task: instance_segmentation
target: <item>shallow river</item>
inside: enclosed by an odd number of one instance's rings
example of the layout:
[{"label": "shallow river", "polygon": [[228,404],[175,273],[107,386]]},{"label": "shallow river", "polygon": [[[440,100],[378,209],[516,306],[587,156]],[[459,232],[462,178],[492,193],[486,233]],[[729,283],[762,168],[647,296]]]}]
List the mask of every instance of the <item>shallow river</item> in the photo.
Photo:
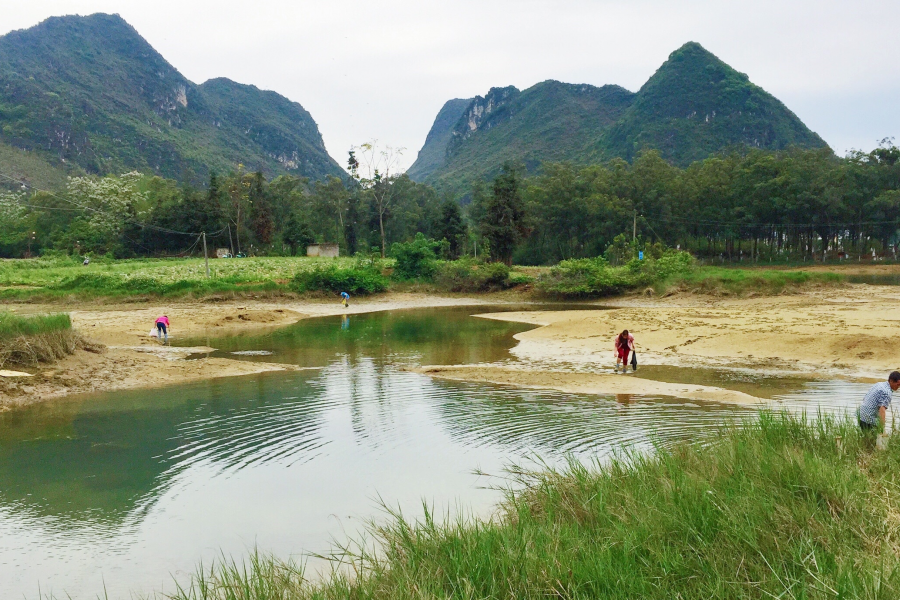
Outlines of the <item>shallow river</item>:
[{"label": "shallow river", "polygon": [[[183,582],[201,561],[206,564],[222,555],[241,557],[255,546],[282,556],[328,551],[332,540],[357,535],[365,519],[383,517],[380,501],[416,517],[424,500],[444,513],[460,510],[486,516],[499,499],[504,465],[531,465],[536,456],[552,464],[562,464],[569,454],[585,460],[606,456],[625,446],[643,447],[701,435],[722,419],[747,410],[659,397],[604,397],[443,382],[404,369],[411,365],[509,361],[514,334],[530,327],[470,316],[486,308],[454,308],[388,312],[308,320],[264,335],[183,341],[220,348],[216,354],[315,367],[304,371],[222,379],[165,389],[107,393],[0,414],[0,598],[34,598],[51,593],[60,598],[95,598],[106,590],[112,599],[173,588],[173,577]],[[648,367],[637,372],[673,381],[712,378],[711,384],[758,391],[792,409],[844,410],[857,401],[866,384],[757,379],[744,373],[700,373],[664,367]]]}]

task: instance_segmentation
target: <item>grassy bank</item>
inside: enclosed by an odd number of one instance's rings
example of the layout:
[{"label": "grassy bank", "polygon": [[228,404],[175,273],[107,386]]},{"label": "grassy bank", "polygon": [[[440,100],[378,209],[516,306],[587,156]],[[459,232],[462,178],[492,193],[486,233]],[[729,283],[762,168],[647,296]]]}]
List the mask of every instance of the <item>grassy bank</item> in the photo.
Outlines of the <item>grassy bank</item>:
[{"label": "grassy bank", "polygon": [[643,260],[632,260],[622,266],[611,266],[604,258],[566,260],[537,277],[537,289],[545,294],[562,298],[584,298],[610,296],[631,292],[650,292],[659,295],[681,291],[711,295],[773,295],[795,292],[815,287],[838,285],[847,279],[841,274],[826,272],[791,271],[779,269],[698,266],[689,253],[669,250],[657,256],[648,256]]},{"label": "grassy bank", "polygon": [[201,571],[191,584],[172,597],[180,599],[403,598],[742,598],[896,598],[900,590],[900,443],[894,443],[887,452],[876,452],[851,422],[822,419],[811,425],[799,418],[764,412],[757,421],[726,427],[705,444],[688,443],[647,456],[635,456],[590,468],[574,463],[562,471],[516,472],[524,491],[510,492],[496,519],[441,522],[430,517],[413,524],[400,518],[373,530],[380,552],[351,552],[338,555],[345,568],[324,583],[308,584],[297,565],[258,555],[243,563],[223,563]]},{"label": "grassy bank", "polygon": [[664,292],[685,291],[693,293],[713,295],[733,295],[738,296],[751,294],[774,295],[799,291],[812,288],[839,285],[848,279],[842,274],[830,272],[788,271],[779,269],[751,268],[702,267],[668,279],[657,286],[658,290]]},{"label": "grassy bank", "polygon": [[0,311],[0,368],[7,366],[34,366],[42,362],[51,362],[70,354],[83,345],[81,338],[72,329],[69,314],[61,314],[30,316],[21,316]]},{"label": "grassy bank", "polygon": [[86,266],[68,257],[0,261],[0,300],[25,301],[121,300],[147,298],[195,298],[349,292],[356,296],[395,289],[407,289],[411,283],[432,292],[483,293],[515,288],[526,293],[534,288],[539,296],[560,299],[596,298],[652,289],[657,295],[675,291],[721,295],[771,294],[788,293],[818,286],[838,284],[846,279],[843,275],[825,272],[788,271],[783,269],[698,267],[686,253],[672,253],[614,268],[601,258],[564,261],[553,267],[509,267],[499,263],[481,263],[468,258],[451,262],[431,260],[404,270],[392,259],[275,257],[210,260],[211,278],[207,278],[203,259],[171,259],[95,260]]}]

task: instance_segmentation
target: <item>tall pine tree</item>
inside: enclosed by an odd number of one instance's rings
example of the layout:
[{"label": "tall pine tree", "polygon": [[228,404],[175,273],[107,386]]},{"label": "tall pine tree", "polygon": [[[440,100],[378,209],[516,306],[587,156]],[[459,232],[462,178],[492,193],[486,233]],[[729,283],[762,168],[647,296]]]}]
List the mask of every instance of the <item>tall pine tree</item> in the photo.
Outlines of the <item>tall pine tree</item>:
[{"label": "tall pine tree", "polygon": [[435,236],[437,240],[446,239],[449,243],[449,251],[451,259],[457,259],[460,255],[463,247],[466,230],[466,226],[463,220],[462,213],[459,205],[454,199],[447,199],[441,206],[439,219],[435,227]]},{"label": "tall pine tree", "polygon": [[275,228],[271,204],[265,189],[265,180],[261,171],[257,171],[254,175],[251,182],[249,193],[249,199],[251,203],[251,228],[257,240],[261,244],[270,244],[272,240]]},{"label": "tall pine tree", "polygon": [[508,163],[503,165],[501,172],[494,180],[492,188],[492,195],[488,198],[481,224],[481,230],[489,245],[491,259],[511,265],[513,251],[526,232],[524,221],[525,213],[523,201],[520,194],[518,173],[512,165]]}]

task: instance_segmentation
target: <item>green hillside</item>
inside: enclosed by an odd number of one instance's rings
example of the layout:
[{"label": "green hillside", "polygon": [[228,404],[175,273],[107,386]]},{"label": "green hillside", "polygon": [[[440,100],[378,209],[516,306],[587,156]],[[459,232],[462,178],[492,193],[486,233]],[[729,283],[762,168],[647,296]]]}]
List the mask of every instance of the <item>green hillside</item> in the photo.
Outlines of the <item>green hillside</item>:
[{"label": "green hillside", "polygon": [[55,167],[74,165],[85,172],[102,174],[137,169],[176,178],[205,179],[209,169],[228,170],[238,163],[273,174],[286,172],[317,178],[342,172],[339,166],[328,156],[315,122],[301,106],[274,93],[220,79],[198,86],[187,80],[118,15],[97,14],[86,17],[71,16],[50,18],[36,26],[0,37],[0,143],[36,154],[39,159]]},{"label": "green hillside", "polygon": [[447,104],[439,115],[418,158],[409,170],[410,177],[456,193],[465,193],[473,180],[492,176],[506,160],[524,163],[529,172],[537,170],[542,162],[586,163],[619,157],[630,161],[641,149],[657,149],[668,160],[680,167],[735,146],[780,149],[793,145],[809,148],[828,147],[822,139],[810,130],[779,101],[694,42],[677,50],[636,94],[614,85],[600,87],[546,81],[521,92],[514,87],[494,88],[485,96],[473,99],[452,125]]},{"label": "green hillside", "polygon": [[407,173],[413,180],[422,180],[443,165],[446,155],[446,149],[452,137],[452,131],[464,112],[469,106],[473,99],[453,99],[446,102],[439,112],[421,150],[419,152],[415,163],[408,169]]},{"label": "green hillside", "polygon": [[618,86],[598,86],[568,84],[550,80],[539,83],[523,91],[514,87],[494,88],[485,96],[473,99],[445,137],[448,141],[445,147],[443,162],[430,172],[419,168],[420,158],[410,169],[411,175],[442,188],[467,189],[474,179],[488,177],[497,172],[504,161],[522,162],[532,169],[544,161],[572,160],[573,156],[587,155],[587,141],[598,138],[630,105],[634,94]]},{"label": "green hillside", "polygon": [[55,190],[62,189],[66,184],[68,176],[77,176],[85,174],[82,170],[72,163],[63,163],[57,160],[49,159],[44,153],[20,149],[0,142],[0,191],[6,190],[15,191],[21,190],[22,181],[29,187],[40,189]]},{"label": "green hillside", "polygon": [[631,160],[642,148],[658,149],[663,157],[680,166],[705,158],[728,147],[736,145],[775,150],[794,145],[809,148],[827,147],[826,143],[775,97],[749,81],[747,75],[736,71],[698,44],[690,42],[671,54],[669,58],[638,92],[632,105],[619,121],[593,146],[597,156],[608,158],[616,156]]}]

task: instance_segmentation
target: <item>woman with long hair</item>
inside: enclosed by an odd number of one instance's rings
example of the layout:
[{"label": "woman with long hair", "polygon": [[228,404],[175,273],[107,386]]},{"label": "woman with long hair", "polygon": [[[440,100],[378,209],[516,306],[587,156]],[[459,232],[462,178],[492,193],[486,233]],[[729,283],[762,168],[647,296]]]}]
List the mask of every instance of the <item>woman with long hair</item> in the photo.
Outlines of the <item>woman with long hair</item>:
[{"label": "woman with long hair", "polygon": [[622,373],[624,374],[627,370],[629,353],[634,351],[634,336],[626,329],[616,336],[615,340],[616,362],[616,372],[618,372],[619,364],[621,360],[623,367]]}]

